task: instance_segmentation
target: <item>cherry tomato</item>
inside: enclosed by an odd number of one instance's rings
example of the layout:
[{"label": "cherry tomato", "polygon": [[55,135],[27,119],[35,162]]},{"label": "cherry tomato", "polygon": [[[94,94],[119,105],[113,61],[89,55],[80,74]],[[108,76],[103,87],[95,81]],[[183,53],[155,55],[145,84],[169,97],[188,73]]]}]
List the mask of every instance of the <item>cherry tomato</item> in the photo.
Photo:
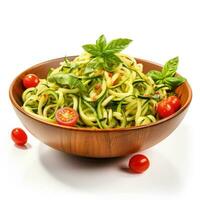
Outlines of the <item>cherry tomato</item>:
[{"label": "cherry tomato", "polygon": [[27,136],[25,132],[20,128],[16,128],[14,129],[13,129],[11,133],[11,137],[15,144],[20,145],[18,146],[22,146],[26,144],[27,142]]},{"label": "cherry tomato", "polygon": [[36,87],[38,85],[39,81],[39,79],[37,75],[33,74],[27,74],[23,79],[23,84],[25,88]]},{"label": "cherry tomato", "polygon": [[169,116],[173,114],[175,111],[173,106],[170,106],[172,105],[168,103],[167,99],[165,99],[161,101],[157,104],[157,112],[160,118],[164,118]]},{"label": "cherry tomato", "polygon": [[138,155],[134,155],[129,161],[129,168],[131,171],[132,172],[137,173],[141,173],[148,169],[150,165],[150,163],[147,157],[141,154],[136,154]]},{"label": "cherry tomato", "polygon": [[175,96],[171,96],[167,98],[167,100],[168,104],[169,104],[173,107],[175,111],[179,110],[181,106],[181,103],[179,98]]},{"label": "cherry tomato", "polygon": [[62,125],[69,126],[75,126],[77,122],[79,117],[77,112],[72,108],[68,107],[63,107],[65,108],[60,108],[62,109],[57,110],[55,118],[56,118],[57,123]]}]

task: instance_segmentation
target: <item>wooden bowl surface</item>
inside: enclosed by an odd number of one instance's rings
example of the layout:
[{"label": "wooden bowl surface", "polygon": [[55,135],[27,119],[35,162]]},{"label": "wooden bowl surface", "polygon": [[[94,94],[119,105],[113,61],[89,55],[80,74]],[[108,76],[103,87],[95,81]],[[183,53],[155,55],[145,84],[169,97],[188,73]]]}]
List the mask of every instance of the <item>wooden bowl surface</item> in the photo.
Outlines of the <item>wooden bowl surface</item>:
[{"label": "wooden bowl surface", "polygon": [[[38,64],[28,69],[16,77],[12,83],[9,90],[9,95],[15,111],[23,124],[36,138],[55,149],[79,156],[102,158],[123,156],[146,149],[158,143],[171,134],[183,119],[187,111],[192,98],[192,91],[187,81],[175,90],[181,101],[182,106],[181,109],[169,117],[148,125],[137,127],[126,128],[106,129],[107,130],[84,128],[66,127],[44,121],[37,118],[27,113],[21,108],[22,104],[21,96],[24,90],[22,83],[22,79],[26,74],[33,73],[37,75],[41,78],[45,78],[48,72],[49,68],[58,67],[63,58],[58,58]],[[138,63],[143,63],[145,73],[151,70],[161,70],[161,65],[142,59],[136,59]],[[74,56],[68,58],[73,59],[76,57]]]}]

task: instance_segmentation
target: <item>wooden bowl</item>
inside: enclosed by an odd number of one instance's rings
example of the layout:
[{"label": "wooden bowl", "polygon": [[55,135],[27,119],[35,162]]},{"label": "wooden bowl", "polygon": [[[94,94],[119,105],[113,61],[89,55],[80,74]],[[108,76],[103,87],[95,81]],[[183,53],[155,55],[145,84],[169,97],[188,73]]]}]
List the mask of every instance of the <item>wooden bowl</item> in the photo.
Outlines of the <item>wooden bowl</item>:
[{"label": "wooden bowl", "polygon": [[[129,154],[149,148],[161,141],[173,132],[185,116],[192,98],[192,91],[187,81],[175,90],[181,101],[182,105],[181,109],[171,116],[148,125],[138,127],[107,129],[106,130],[100,129],[81,128],[71,127],[66,127],[41,120],[25,112],[22,108],[22,101],[21,96],[24,90],[22,83],[22,78],[27,74],[32,73],[37,75],[41,78],[45,78],[48,72],[49,68],[58,67],[63,58],[58,58],[38,64],[30,68],[18,75],[12,83],[9,90],[9,96],[15,111],[25,127],[37,138],[44,143],[55,149],[76,155],[88,157],[103,158],[124,156]],[[138,62],[143,64],[145,73],[151,70],[161,70],[161,65],[142,59],[136,59]],[[71,60],[75,58],[74,56],[68,58]]]}]

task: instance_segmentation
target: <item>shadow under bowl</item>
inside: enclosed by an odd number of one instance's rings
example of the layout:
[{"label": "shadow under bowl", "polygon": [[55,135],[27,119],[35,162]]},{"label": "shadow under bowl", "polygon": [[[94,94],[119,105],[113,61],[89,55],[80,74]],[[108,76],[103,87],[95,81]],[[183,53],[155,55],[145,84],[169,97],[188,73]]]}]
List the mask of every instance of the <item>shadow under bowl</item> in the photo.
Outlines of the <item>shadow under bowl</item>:
[{"label": "shadow under bowl", "polygon": [[[192,98],[192,91],[187,81],[176,89],[176,94],[181,99],[182,108],[172,115],[166,118],[145,126],[126,128],[104,129],[79,128],[73,127],[67,127],[47,122],[25,112],[22,108],[22,101],[21,97],[24,90],[22,80],[25,75],[31,73],[36,75],[41,78],[46,78],[49,69],[58,67],[60,62],[65,58],[58,58],[34,65],[34,66],[26,70],[17,76],[12,83],[9,90],[9,95],[14,109],[17,115],[25,127],[37,138],[44,143],[55,149],[71,154],[85,157],[104,158],[124,156],[139,151],[144,150],[158,143],[171,134],[183,119],[187,111]],[[144,69],[144,73],[146,73],[150,70],[161,70],[161,65],[142,59],[137,58],[136,61],[143,64]],[[72,60],[77,56],[72,56],[68,59]]]}]

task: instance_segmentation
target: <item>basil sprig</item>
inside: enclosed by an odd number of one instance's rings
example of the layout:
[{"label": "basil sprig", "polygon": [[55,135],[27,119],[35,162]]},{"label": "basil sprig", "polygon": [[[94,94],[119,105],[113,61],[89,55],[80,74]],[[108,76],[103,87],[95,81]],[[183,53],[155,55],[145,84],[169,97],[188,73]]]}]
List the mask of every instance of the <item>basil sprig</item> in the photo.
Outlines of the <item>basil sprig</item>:
[{"label": "basil sprig", "polygon": [[149,76],[154,80],[156,84],[163,84],[170,88],[171,90],[174,89],[183,83],[186,79],[183,77],[179,76],[175,76],[176,74],[177,69],[179,61],[179,58],[177,57],[175,57],[166,62],[162,69],[162,71],[158,71],[154,70],[149,71],[147,74]]},{"label": "basil sprig", "polygon": [[63,72],[58,72],[58,73],[50,75],[48,78],[48,81],[54,83],[55,83],[63,87],[67,87],[66,86],[70,88],[70,89],[79,88],[79,90],[81,93],[86,92],[86,89],[81,80],[77,77],[72,74],[67,74]]},{"label": "basil sprig", "polygon": [[96,44],[87,44],[82,46],[84,50],[92,55],[92,59],[87,65],[85,69],[85,73],[89,73],[100,67],[102,67],[106,70],[109,71],[113,71],[115,67],[119,65],[122,62],[118,56],[116,55],[115,54],[120,52],[126,48],[132,41],[132,40],[125,38],[121,38],[115,39],[107,43],[106,39],[104,35],[102,35],[96,40]]}]

